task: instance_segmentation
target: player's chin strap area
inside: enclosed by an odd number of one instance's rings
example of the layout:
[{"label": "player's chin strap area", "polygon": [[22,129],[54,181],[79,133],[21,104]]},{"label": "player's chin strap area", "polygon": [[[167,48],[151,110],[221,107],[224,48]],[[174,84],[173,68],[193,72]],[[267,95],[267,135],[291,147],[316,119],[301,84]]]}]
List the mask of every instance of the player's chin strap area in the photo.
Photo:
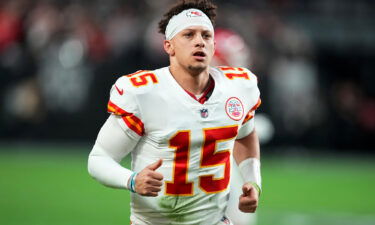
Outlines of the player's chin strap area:
[{"label": "player's chin strap area", "polygon": [[260,163],[259,159],[255,158],[248,158],[244,160],[238,165],[241,174],[246,184],[247,183],[251,183],[257,190],[260,196],[261,192],[261,178],[260,167]]}]

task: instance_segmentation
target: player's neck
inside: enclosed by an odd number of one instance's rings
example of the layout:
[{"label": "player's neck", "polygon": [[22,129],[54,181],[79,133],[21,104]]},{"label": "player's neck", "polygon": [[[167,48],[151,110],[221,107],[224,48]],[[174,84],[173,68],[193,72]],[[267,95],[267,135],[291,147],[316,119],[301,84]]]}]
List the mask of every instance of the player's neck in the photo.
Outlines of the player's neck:
[{"label": "player's neck", "polygon": [[208,68],[201,72],[195,74],[181,67],[170,65],[169,69],[172,75],[179,85],[185,90],[193,94],[198,95],[203,93],[207,86],[209,81],[209,73]]}]

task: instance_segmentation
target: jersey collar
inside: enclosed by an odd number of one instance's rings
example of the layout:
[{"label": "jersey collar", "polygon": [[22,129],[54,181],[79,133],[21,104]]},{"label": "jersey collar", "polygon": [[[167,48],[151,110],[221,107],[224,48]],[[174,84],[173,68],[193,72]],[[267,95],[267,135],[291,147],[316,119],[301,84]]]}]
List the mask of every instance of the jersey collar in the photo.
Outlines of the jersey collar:
[{"label": "jersey collar", "polygon": [[184,91],[190,95],[190,96],[201,104],[204,104],[209,98],[211,96],[215,86],[215,81],[210,74],[209,81],[209,82],[201,97],[199,98],[198,98],[192,93],[187,90]]}]

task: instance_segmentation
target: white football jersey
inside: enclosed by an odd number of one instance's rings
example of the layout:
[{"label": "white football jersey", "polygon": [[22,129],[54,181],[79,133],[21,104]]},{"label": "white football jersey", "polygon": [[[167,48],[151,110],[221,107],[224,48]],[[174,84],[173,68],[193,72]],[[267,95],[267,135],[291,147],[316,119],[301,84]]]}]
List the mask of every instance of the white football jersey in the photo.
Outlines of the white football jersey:
[{"label": "white football jersey", "polygon": [[141,71],[119,78],[112,87],[108,107],[109,112],[122,116],[121,126],[138,144],[132,152],[132,170],[138,172],[159,159],[163,158],[163,165],[156,170],[164,175],[162,190],[157,197],[146,197],[135,194],[131,194],[131,218],[132,224],[151,224],[155,225],[176,224],[206,225],[219,224],[223,217],[228,199],[231,168],[231,155],[235,139],[246,136],[252,131],[254,111],[260,104],[259,91],[257,85],[257,77],[244,68],[219,67],[215,68],[211,67],[209,71],[214,83],[213,91],[205,93],[200,99],[195,99],[178,84],[169,71],[169,66],[153,71]]}]

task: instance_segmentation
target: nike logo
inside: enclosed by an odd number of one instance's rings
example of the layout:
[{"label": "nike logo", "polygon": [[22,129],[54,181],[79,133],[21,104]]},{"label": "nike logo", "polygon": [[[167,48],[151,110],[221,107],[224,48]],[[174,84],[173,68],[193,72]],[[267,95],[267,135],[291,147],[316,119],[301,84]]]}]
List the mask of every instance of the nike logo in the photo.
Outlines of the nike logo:
[{"label": "nike logo", "polygon": [[116,89],[120,95],[123,95],[124,91],[123,89],[119,89],[116,85],[114,85]]}]

